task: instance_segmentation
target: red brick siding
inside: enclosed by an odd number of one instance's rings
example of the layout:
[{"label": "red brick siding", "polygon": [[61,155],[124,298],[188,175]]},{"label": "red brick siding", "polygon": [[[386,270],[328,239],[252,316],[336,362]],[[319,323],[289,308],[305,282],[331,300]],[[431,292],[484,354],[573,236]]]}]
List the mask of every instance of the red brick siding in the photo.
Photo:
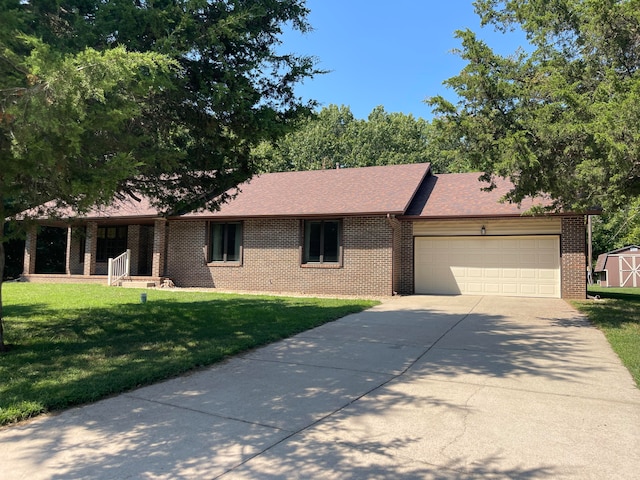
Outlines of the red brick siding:
[{"label": "red brick siding", "polygon": [[414,249],[413,226],[413,222],[409,221],[402,221],[401,226],[400,241],[401,245],[400,276],[400,281],[397,292],[404,295],[410,295],[414,293]]},{"label": "red brick siding", "polygon": [[586,298],[587,291],[586,276],[586,240],[585,221],[583,216],[562,217],[561,244],[561,282],[562,298],[571,299],[582,299]]},{"label": "red brick siding", "polygon": [[393,281],[392,286],[394,294],[398,293],[400,287],[402,254],[401,249],[401,224],[396,218],[390,218],[389,223],[392,228],[392,248],[393,262],[392,269],[393,273],[392,275]]},{"label": "red brick siding", "polygon": [[179,286],[215,287],[223,289],[257,291],[372,296],[386,296],[392,294],[393,232],[391,226],[385,217],[348,217],[343,220],[342,231],[343,264],[340,268],[301,266],[301,221],[297,219],[250,219],[243,222],[243,256],[241,265],[207,265],[205,260],[207,221],[175,221],[169,225],[167,275]]},{"label": "red brick siding", "polygon": [[98,226],[96,222],[88,222],[86,229],[84,268],[84,275],[93,275],[97,273],[96,257],[97,249],[97,232]]},{"label": "red brick siding", "polygon": [[33,227],[31,227],[27,233],[25,244],[25,252],[23,264],[23,272],[25,275],[34,274],[35,272],[36,249],[37,245],[37,229],[34,225]]},{"label": "red brick siding", "polygon": [[127,249],[131,251],[130,262],[130,275],[138,275],[139,254],[140,248],[140,239],[141,225],[128,225],[127,230]]},{"label": "red brick siding", "polygon": [[152,262],[152,276],[156,277],[160,277],[164,275],[166,269],[167,241],[168,232],[167,231],[167,223],[165,219],[154,220],[154,228]]}]

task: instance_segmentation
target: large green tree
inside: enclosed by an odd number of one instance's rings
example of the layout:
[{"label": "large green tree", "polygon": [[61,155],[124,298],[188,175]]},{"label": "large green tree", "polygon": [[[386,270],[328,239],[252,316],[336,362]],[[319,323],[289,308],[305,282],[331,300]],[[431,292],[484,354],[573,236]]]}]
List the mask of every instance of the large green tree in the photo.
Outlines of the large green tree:
[{"label": "large green tree", "polygon": [[[40,215],[51,213],[39,207],[73,206],[79,211],[97,203],[109,203],[115,195],[146,196],[167,213],[178,213],[204,207],[214,208],[227,197],[224,192],[251,177],[256,167],[249,152],[259,141],[284,134],[297,117],[307,115],[314,104],[301,102],[294,94],[295,84],[316,72],[312,58],[278,53],[279,36],[285,23],[303,31],[307,29],[305,0],[96,0],[44,1],[0,0],[0,222],[15,220],[18,213],[35,208]],[[4,264],[2,227],[0,223],[0,278]],[[0,329],[0,349],[5,345]]]},{"label": "large green tree", "polygon": [[463,168],[463,165],[457,164],[445,149],[441,138],[437,139],[439,143],[431,143],[431,126],[426,120],[401,113],[389,113],[381,106],[375,107],[366,120],[356,119],[348,106],[329,105],[315,115],[300,122],[298,128],[275,142],[263,142],[253,151],[263,171],[307,170],[333,168],[337,165],[344,167],[358,167],[431,161],[438,172],[448,171],[452,168]]},{"label": "large green tree", "polygon": [[[89,48],[77,54],[58,54],[39,41],[23,38],[34,46],[26,58],[6,51],[3,60],[14,68],[8,85],[9,75],[3,79],[0,101],[0,279],[4,274],[6,233],[20,231],[15,228],[18,220],[26,221],[29,215],[51,215],[58,207],[73,206],[81,211],[95,204],[107,204],[128,178],[137,175],[139,162],[132,153],[140,142],[133,126],[142,120],[157,92],[171,87],[171,76],[177,65],[166,57],[153,53],[129,53],[122,46],[101,53]],[[0,281],[0,351],[5,350],[2,319],[2,290]],[[14,228],[5,230],[5,222],[11,222]]]},{"label": "large green tree", "polygon": [[631,244],[640,245],[640,197],[636,197],[626,205],[614,211],[609,212],[605,212],[601,215],[593,217],[593,248],[594,256]]},{"label": "large green tree", "polygon": [[454,131],[459,141],[455,150],[475,168],[484,171],[487,181],[496,175],[510,178],[516,185],[506,198],[517,202],[528,196],[548,193],[554,201],[554,209],[586,210],[598,205],[612,211],[640,195],[640,0],[477,0],[474,5],[484,24],[501,30],[522,29],[530,45],[507,56],[498,55],[470,30],[456,32],[462,43],[460,54],[467,64],[460,74],[446,81],[460,99],[455,104],[439,96],[430,100],[436,114],[435,126],[449,136]]}]

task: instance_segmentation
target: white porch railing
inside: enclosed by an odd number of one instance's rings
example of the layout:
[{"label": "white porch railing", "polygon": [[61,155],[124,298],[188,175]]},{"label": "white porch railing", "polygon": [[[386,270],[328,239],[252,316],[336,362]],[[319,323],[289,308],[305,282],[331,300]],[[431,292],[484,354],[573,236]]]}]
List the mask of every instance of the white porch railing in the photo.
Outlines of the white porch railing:
[{"label": "white porch railing", "polygon": [[130,276],[130,260],[131,252],[128,248],[124,253],[115,258],[108,258],[108,285],[110,286],[117,285],[118,282],[124,278]]}]

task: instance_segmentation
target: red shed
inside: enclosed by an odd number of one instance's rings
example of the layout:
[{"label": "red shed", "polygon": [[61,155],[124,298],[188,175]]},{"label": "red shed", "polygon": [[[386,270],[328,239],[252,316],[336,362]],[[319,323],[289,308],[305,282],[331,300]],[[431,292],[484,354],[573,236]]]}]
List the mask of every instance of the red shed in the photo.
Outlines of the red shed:
[{"label": "red shed", "polygon": [[619,249],[599,255],[595,269],[595,273],[599,273],[599,285],[605,287],[640,287],[640,246],[636,245],[630,245]]}]

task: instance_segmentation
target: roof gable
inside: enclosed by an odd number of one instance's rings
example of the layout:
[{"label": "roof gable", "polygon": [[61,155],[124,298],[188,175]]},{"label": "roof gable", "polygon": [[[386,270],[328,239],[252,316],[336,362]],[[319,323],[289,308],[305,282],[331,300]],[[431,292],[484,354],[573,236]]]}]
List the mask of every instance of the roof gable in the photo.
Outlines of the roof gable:
[{"label": "roof gable", "polygon": [[[640,250],[640,245],[632,244],[605,253],[605,255],[621,253],[629,251],[636,251]],[[635,250],[632,249],[637,249]]]},{"label": "roof gable", "polygon": [[490,191],[482,190],[489,185],[479,179],[481,173],[476,172],[472,173],[459,173],[431,175],[425,181],[407,211],[406,215],[424,218],[448,218],[498,216],[517,216],[521,215],[534,206],[544,206],[550,204],[545,198],[528,199],[523,201],[520,205],[506,202],[501,203],[500,200],[513,186],[509,180],[499,178],[495,179],[496,187]]},{"label": "roof gable", "polygon": [[196,212],[181,216],[181,218],[206,217],[226,218],[237,217],[327,216],[332,215],[404,214],[430,168],[430,163],[397,165],[263,174],[238,187],[239,193],[235,198],[220,206],[220,210],[215,212],[208,211]]}]

